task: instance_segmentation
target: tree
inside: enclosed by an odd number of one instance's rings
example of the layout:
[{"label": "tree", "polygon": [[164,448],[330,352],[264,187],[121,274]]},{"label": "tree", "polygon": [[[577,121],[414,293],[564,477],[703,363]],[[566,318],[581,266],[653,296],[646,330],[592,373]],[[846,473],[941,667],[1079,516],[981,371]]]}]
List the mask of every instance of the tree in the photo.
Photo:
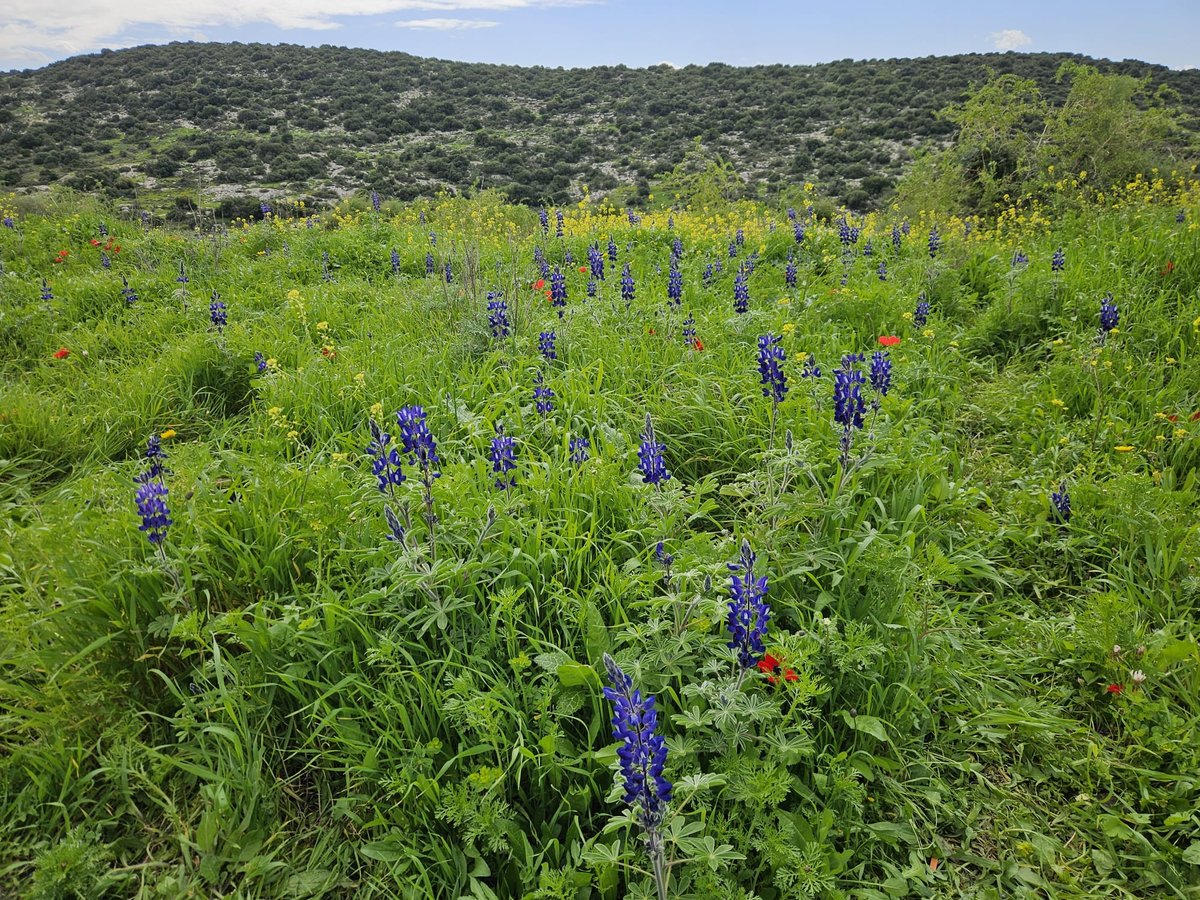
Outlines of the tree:
[{"label": "tree", "polygon": [[1070,78],[1071,87],[1063,106],[1055,110],[1047,120],[1046,141],[1041,154],[1044,165],[1054,165],[1060,172],[1076,175],[1086,171],[1088,182],[1102,188],[1125,183],[1139,173],[1145,173],[1168,158],[1170,142],[1180,128],[1177,113],[1166,105],[1168,97],[1164,90],[1149,94],[1149,80],[1126,75],[1101,73],[1091,66],[1069,61],[1062,64],[1058,72],[1058,79]]}]

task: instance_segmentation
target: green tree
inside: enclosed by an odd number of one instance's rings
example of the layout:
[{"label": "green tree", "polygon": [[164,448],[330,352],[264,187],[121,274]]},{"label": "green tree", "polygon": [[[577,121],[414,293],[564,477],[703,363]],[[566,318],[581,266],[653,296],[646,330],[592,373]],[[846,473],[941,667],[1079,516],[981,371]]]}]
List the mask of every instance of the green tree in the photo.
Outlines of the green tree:
[{"label": "green tree", "polygon": [[1177,113],[1167,105],[1169,96],[1163,88],[1152,94],[1149,79],[1117,74],[1103,74],[1093,67],[1074,62],[1066,62],[1059,68],[1058,79],[1070,78],[1071,87],[1065,102],[1049,116],[1041,155],[1044,166],[1054,164],[1060,173],[1087,173],[1089,182],[1102,188],[1122,183],[1168,160],[1171,140],[1180,129]]}]

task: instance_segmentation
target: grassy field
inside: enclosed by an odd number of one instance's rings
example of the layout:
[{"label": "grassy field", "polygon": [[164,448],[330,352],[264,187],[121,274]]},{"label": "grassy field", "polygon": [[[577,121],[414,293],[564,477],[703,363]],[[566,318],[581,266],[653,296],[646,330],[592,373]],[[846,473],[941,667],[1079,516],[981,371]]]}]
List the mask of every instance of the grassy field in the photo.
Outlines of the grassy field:
[{"label": "grassy field", "polygon": [[39,897],[357,897],[697,898],[1200,897],[1200,684],[1197,466],[1200,460],[1200,185],[1137,182],[1103,199],[1010,209],[993,222],[877,214],[864,220],[748,206],[638,216],[582,203],[557,220],[488,197],[276,213],[214,233],[177,232],[80,198],[0,201],[0,895]]}]

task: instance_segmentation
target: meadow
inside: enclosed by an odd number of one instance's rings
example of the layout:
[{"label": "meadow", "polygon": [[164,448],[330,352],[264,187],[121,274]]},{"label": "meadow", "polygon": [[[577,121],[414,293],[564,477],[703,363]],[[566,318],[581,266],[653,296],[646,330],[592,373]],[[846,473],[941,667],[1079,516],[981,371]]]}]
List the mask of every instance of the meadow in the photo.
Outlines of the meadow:
[{"label": "meadow", "polygon": [[323,210],[279,204],[256,221],[189,230],[71,194],[0,198],[0,893],[27,897],[796,898],[1200,897],[1200,685],[1197,467],[1200,455],[1200,183],[1141,179],[1099,197],[1075,179],[1050,201],[1015,205],[991,219],[841,213],[811,190],[796,208],[613,209],[589,199],[560,211],[513,206],[490,194],[405,203],[365,197]]}]

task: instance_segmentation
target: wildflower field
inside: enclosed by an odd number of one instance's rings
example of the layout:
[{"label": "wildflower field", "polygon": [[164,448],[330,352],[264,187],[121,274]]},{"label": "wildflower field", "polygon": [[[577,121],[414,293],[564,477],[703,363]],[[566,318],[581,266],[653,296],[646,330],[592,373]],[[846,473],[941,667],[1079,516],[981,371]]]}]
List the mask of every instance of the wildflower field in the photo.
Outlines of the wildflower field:
[{"label": "wildflower field", "polygon": [[279,206],[256,221],[185,231],[83,198],[0,199],[0,895],[42,897],[640,898],[1200,897],[1200,686],[1197,468],[1200,452],[1200,185],[1139,180],[1105,197],[1016,206],[992,220],[840,214],[826,200],[777,209],[746,203],[705,210],[527,209],[484,195],[402,205],[376,196],[321,211]]}]

